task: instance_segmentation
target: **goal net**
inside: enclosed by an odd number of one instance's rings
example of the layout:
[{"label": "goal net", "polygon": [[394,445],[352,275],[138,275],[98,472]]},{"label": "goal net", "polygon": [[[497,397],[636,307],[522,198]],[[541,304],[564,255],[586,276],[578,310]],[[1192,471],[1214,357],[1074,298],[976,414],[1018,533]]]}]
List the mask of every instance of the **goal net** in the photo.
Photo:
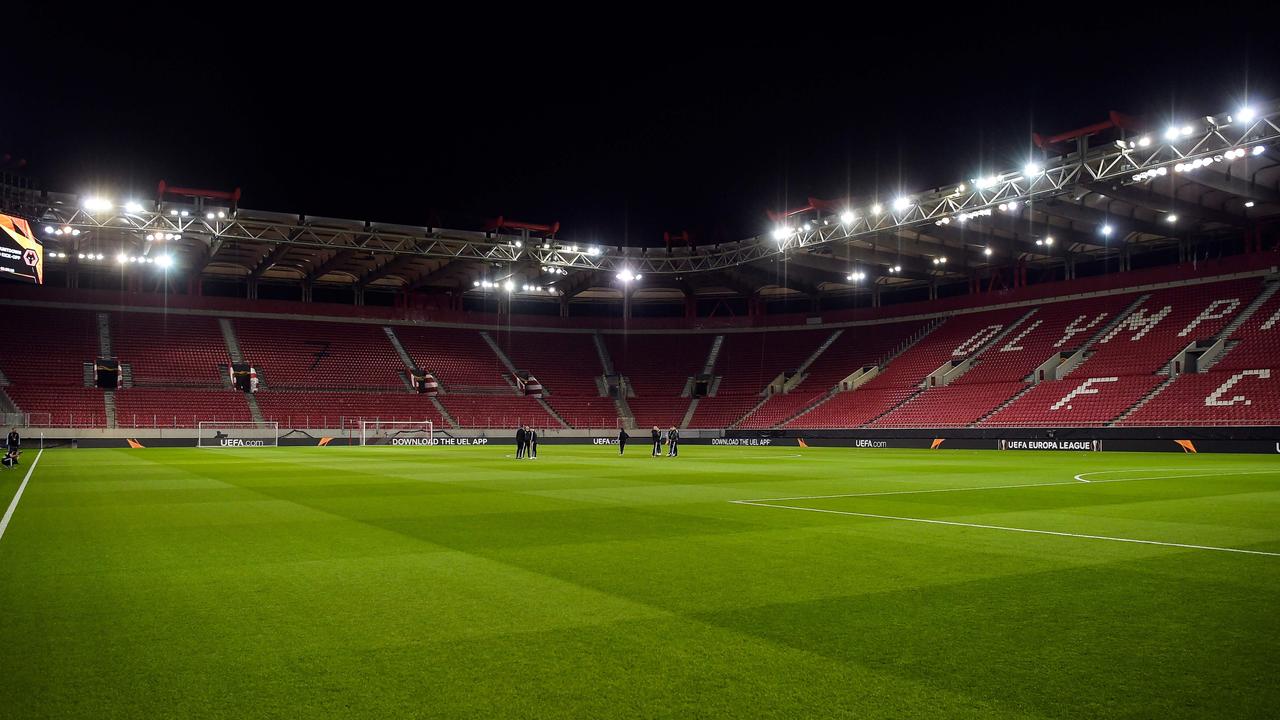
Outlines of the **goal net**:
[{"label": "goal net", "polygon": [[200,422],[198,428],[198,447],[207,448],[252,447],[278,447],[278,422]]},{"label": "goal net", "polygon": [[360,445],[388,445],[429,446],[434,445],[434,427],[432,421],[392,421],[362,420],[360,424]]}]

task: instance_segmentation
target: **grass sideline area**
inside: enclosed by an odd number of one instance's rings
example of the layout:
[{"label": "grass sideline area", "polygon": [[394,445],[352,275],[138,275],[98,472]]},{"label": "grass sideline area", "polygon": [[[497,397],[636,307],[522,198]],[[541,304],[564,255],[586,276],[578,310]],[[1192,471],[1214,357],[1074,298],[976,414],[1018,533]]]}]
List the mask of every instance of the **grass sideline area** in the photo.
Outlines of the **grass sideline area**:
[{"label": "grass sideline area", "polygon": [[[620,459],[614,446],[543,446],[539,460],[516,462],[507,447],[58,450],[45,452],[0,544],[0,715],[6,718],[265,717],[670,718],[1271,718],[1280,704],[1280,557],[1119,541],[1133,539],[1280,554],[1280,466],[1272,456],[820,449],[684,446],[680,458],[651,459],[642,443]],[[0,474],[0,511],[7,508],[24,471]],[[757,506],[730,501],[802,497]]]}]

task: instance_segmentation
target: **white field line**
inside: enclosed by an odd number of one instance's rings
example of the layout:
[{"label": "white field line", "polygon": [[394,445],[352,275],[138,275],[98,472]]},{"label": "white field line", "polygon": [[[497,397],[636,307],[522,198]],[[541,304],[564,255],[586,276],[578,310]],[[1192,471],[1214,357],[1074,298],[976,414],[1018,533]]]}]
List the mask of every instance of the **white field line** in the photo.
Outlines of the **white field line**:
[{"label": "white field line", "polygon": [[43,447],[37,453],[23,480],[11,501],[4,515],[0,520],[0,538],[2,538],[9,524],[19,502],[38,463],[43,452]]},{"label": "white field line", "polygon": [[752,502],[735,501],[739,504],[793,510],[833,514],[878,519],[994,530],[1023,533],[1109,541],[1221,552],[1280,557],[1280,552],[1274,552],[1189,544],[1064,532],[962,522],[855,512],[791,506]]},{"label": "white field line", "polygon": [[1234,472],[1230,473],[1206,473],[1088,481],[1081,480],[1081,476],[1124,472],[1141,472],[1141,470],[1117,470],[1082,473],[1069,482],[1037,483],[1029,484],[906,491],[897,491],[750,500],[733,500],[728,502],[736,504],[877,519],[1024,533],[1098,540],[1253,555],[1280,557],[1280,552],[1273,552],[1138,539],[1023,528],[933,519],[825,509],[774,504],[779,501],[935,493],[1052,486],[1075,485],[1079,482],[1090,482],[1094,484],[1133,481],[1264,474],[1280,474],[1280,470]]},{"label": "white field line", "polygon": [[747,504],[801,500],[824,499],[941,493],[1056,486],[1076,485],[1080,482],[1095,484],[1138,481],[1203,477],[1214,477],[1226,475],[1280,474],[1279,470],[1249,471],[1230,473],[1209,473],[1131,478],[1120,478],[1088,481],[1080,479],[1082,475],[1093,475],[1107,473],[1130,472],[1143,472],[1148,470],[1129,470],[1099,471],[1077,475],[1073,481],[951,488],[838,494],[765,498],[746,500],[732,500],[728,502],[739,504]]}]

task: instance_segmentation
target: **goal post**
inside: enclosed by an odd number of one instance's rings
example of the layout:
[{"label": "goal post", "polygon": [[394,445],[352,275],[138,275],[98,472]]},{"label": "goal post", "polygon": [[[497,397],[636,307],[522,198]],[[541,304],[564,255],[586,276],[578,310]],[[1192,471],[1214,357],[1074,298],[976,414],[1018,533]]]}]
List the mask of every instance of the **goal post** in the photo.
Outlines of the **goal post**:
[{"label": "goal post", "polygon": [[397,421],[363,420],[360,423],[360,445],[391,445],[414,446],[434,446],[434,421]]},{"label": "goal post", "polygon": [[198,447],[206,448],[253,447],[277,447],[279,443],[278,422],[204,422],[198,423]]}]

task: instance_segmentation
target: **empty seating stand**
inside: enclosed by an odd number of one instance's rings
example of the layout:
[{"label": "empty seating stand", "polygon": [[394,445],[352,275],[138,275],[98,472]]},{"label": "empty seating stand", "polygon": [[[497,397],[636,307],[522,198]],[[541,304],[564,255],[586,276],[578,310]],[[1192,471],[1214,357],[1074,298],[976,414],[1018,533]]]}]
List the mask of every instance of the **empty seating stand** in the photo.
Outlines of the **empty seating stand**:
[{"label": "empty seating stand", "polygon": [[112,349],[122,362],[131,365],[133,384],[137,386],[157,386],[220,387],[226,383],[225,368],[231,361],[216,318],[196,315],[136,312],[122,312],[111,315]]},{"label": "empty seating stand", "polygon": [[636,396],[627,399],[638,427],[680,425],[691,401],[690,397],[682,396],[689,378],[702,372],[714,338],[712,334],[657,334],[637,333],[623,334],[607,333],[602,336],[616,371],[627,378]]},{"label": "empty seating stand", "polygon": [[963,361],[978,352],[1027,312],[1027,308],[1015,308],[953,316],[891,362],[874,378],[857,390],[838,393],[814,409],[786,424],[787,428],[829,428],[856,427],[870,423],[921,391],[930,375],[949,361]]},{"label": "empty seating stand", "polygon": [[[1138,293],[1060,300],[927,319],[849,326],[785,392],[768,395],[768,385],[803,364],[831,334],[830,328],[727,332],[712,372],[720,378],[715,395],[696,404],[690,426],[751,428],[1036,427],[1279,424],[1280,294],[1269,298],[1224,338],[1225,329],[1257,296],[1263,283],[1258,277],[1191,284]],[[404,363],[379,323],[250,316],[230,319],[245,357],[260,371],[265,387],[255,396],[264,418],[299,427],[351,428],[362,419],[431,421],[444,428],[441,406],[464,427],[509,428],[520,422],[550,429],[561,425],[538,401],[518,394],[510,371],[476,328],[397,326],[396,331],[413,362],[436,375],[444,391],[436,401],[409,391]],[[226,388],[223,368],[230,359],[216,316],[198,312],[168,313],[132,308],[110,314],[112,352],[132,370],[133,385],[113,394],[117,423],[123,427],[186,427],[205,421],[244,421],[253,416],[244,395]],[[4,392],[36,424],[101,427],[108,421],[103,391],[86,386],[84,365],[100,355],[100,335],[96,310],[34,307],[11,314],[9,330],[22,341],[0,345]],[[639,426],[679,426],[691,407],[687,380],[702,373],[717,332],[641,332],[601,334],[618,372],[628,377],[635,396],[627,398]],[[601,364],[590,332],[490,330],[516,369],[529,371],[545,385],[548,405],[573,427],[613,429],[617,422],[614,401],[600,395]],[[1060,380],[1029,377],[1058,352],[1084,359]],[[1193,373],[1170,361],[1194,343],[1224,351],[1203,356]],[[877,375],[854,391],[833,392],[859,368],[882,365]]]},{"label": "empty seating stand", "polygon": [[604,375],[591,333],[509,332],[495,334],[495,338],[517,370],[529,372],[539,380],[546,394],[544,400],[573,428],[615,428],[617,423],[616,406],[611,398],[601,396],[597,380]]},{"label": "empty seating stand", "polygon": [[102,391],[95,388],[85,388],[83,364],[98,357],[100,348],[96,314],[90,311],[37,308],[25,308],[6,317],[7,340],[0,345],[0,367],[10,384],[5,390],[21,412],[32,414],[32,423],[79,427],[101,427],[106,425],[106,410]]}]

